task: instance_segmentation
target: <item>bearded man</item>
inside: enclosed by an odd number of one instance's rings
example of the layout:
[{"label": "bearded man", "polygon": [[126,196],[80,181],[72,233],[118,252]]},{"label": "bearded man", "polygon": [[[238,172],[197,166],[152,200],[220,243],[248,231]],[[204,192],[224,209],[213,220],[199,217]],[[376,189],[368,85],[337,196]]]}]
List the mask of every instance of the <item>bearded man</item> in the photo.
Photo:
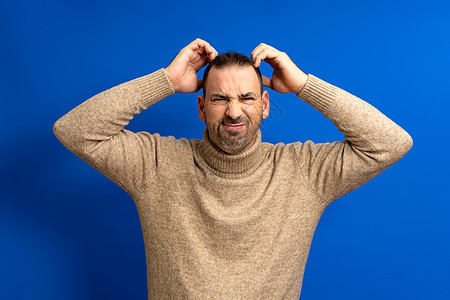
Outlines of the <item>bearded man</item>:
[{"label": "bearded man", "polygon": [[[286,54],[266,44],[260,44],[251,54],[251,58],[235,53],[219,54],[208,42],[197,39],[181,50],[167,67],[99,93],[78,106],[57,121],[54,126],[55,135],[70,150],[116,183],[131,195],[139,213],[145,246],[149,299],[299,299],[305,266],[315,228],[325,208],[333,201],[355,189],[382,172],[406,154],[412,146],[412,139],[408,133],[372,106],[359,98],[310,74],[306,75]],[[264,86],[281,93],[292,93],[318,110],[345,135],[345,140],[326,143],[301,142],[270,144],[261,141],[260,121],[269,115],[269,96]],[[157,133],[133,132],[123,129],[134,116],[159,101],[177,92],[186,93],[198,92],[202,87],[203,95],[198,95],[198,111],[200,119],[206,123],[202,140],[161,136]],[[267,62],[274,70],[271,78],[262,76],[258,68],[262,60]],[[207,65],[203,78],[197,78],[197,72]]]}]

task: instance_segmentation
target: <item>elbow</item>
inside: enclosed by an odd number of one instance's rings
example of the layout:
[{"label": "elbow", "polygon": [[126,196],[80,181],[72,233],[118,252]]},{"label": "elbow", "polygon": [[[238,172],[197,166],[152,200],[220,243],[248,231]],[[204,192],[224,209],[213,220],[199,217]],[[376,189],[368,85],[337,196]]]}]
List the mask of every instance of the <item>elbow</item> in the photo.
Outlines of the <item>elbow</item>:
[{"label": "elbow", "polygon": [[405,140],[405,154],[412,148],[413,144],[413,140],[411,136],[405,131],[405,132],[407,136],[407,138]]},{"label": "elbow", "polygon": [[74,143],[70,140],[73,140],[73,135],[70,131],[70,126],[66,122],[64,117],[62,117],[55,122],[53,126],[53,132],[56,137],[61,143],[64,146],[68,149],[73,152],[72,146],[70,146]]},{"label": "elbow", "polygon": [[60,120],[57,120],[53,125],[53,132],[55,136],[59,139],[61,125],[60,124]]},{"label": "elbow", "polygon": [[410,134],[403,130],[401,134],[398,135],[396,140],[391,143],[390,142],[391,147],[390,151],[387,152],[391,155],[388,155],[389,157],[388,161],[390,165],[398,161],[410,151],[413,145],[413,140]]},{"label": "elbow", "polygon": [[403,131],[398,140],[398,145],[397,147],[398,151],[397,151],[401,156],[402,157],[408,152],[409,152],[413,145],[413,140],[410,134],[407,132],[403,130]]},{"label": "elbow", "polygon": [[379,147],[374,147],[372,151],[364,152],[372,162],[378,165],[390,166],[398,161],[409,152],[413,145],[413,139],[406,131],[402,130],[402,131],[388,139],[379,144]]},{"label": "elbow", "polygon": [[62,120],[62,118],[60,118],[54,123],[53,128],[53,132],[57,139],[63,143],[64,137],[65,135],[66,137],[65,132],[67,130],[63,129],[65,128],[64,123]]}]

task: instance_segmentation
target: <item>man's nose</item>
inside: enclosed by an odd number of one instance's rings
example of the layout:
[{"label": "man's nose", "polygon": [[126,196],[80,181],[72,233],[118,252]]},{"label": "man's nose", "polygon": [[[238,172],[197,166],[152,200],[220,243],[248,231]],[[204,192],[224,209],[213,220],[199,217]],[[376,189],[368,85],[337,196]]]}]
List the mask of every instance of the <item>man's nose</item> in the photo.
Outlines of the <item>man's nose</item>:
[{"label": "man's nose", "polygon": [[239,118],[242,114],[242,109],[240,101],[230,101],[228,104],[227,110],[226,113],[231,119],[235,119]]}]

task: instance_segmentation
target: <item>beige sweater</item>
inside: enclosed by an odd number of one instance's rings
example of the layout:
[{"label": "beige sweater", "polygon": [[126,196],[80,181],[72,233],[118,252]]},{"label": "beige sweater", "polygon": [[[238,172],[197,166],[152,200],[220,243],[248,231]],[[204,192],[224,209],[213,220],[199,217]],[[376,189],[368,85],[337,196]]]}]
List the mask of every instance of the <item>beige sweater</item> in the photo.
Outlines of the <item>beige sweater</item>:
[{"label": "beige sweater", "polygon": [[276,145],[261,142],[261,132],[253,147],[241,155],[227,155],[210,143],[206,129],[202,140],[175,139],[145,132],[133,133],[123,128],[134,116],[158,101],[174,93],[163,69],[109,89],[91,98],[68,113],[54,124],[54,133],[67,148],[127,191],[133,198],[139,214],[145,245],[149,299],[299,299],[305,265],[315,229],[321,215],[329,203],[363,184],[400,159],[413,146],[410,135],[368,103],[309,74],[304,88],[297,96],[311,105],[332,121],[345,136],[345,141],[316,144],[310,141]]}]

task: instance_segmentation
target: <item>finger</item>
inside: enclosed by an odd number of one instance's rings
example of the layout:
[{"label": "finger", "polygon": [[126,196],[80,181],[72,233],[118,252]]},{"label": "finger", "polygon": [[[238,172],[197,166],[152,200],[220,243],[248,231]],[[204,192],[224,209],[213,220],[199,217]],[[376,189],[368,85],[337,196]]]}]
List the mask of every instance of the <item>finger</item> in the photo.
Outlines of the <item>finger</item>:
[{"label": "finger", "polygon": [[255,55],[255,67],[259,67],[261,61],[265,61],[271,65],[274,68],[278,65],[272,60],[277,58],[280,56],[281,52],[273,48],[264,47],[260,52]]},{"label": "finger", "polygon": [[210,62],[215,59],[215,57],[219,56],[218,55],[218,52],[210,45],[209,44],[210,52],[208,52],[208,58]]},{"label": "finger", "polygon": [[[207,65],[212,59],[214,52],[214,51],[209,49],[207,44],[206,43],[204,48],[202,45],[197,44],[197,48],[191,47],[187,47],[185,51],[189,58],[190,62],[195,63],[196,67],[195,66],[196,71],[198,71],[203,67]],[[209,55],[208,52],[212,52]]]},{"label": "finger", "polygon": [[217,52],[209,43],[201,39],[197,38],[197,39],[190,43],[187,47],[189,49],[195,52],[196,51],[201,54],[211,55],[212,53],[214,57],[214,52],[218,53]]},{"label": "finger", "polygon": [[264,43],[260,43],[252,52],[251,54],[252,56],[253,57],[263,49],[269,46],[270,45],[268,45]]},{"label": "finger", "polygon": [[218,52],[212,47],[210,48],[212,48],[212,52],[208,55],[208,61],[211,62],[218,56]]},{"label": "finger", "polygon": [[190,49],[194,51],[200,48],[204,48],[205,44],[207,44],[207,42],[201,39],[198,38],[196,39],[186,46],[186,48]]},{"label": "finger", "polygon": [[272,79],[267,77],[263,75],[262,78],[263,82],[263,86],[267,87],[271,89],[272,89]]},{"label": "finger", "polygon": [[257,52],[258,54],[261,50],[265,45],[266,44],[262,43],[258,45],[251,53],[251,58],[254,62],[257,54]]},{"label": "finger", "polygon": [[262,60],[264,60],[267,54],[266,48],[267,49],[266,45],[265,44],[260,47],[257,47],[257,49],[255,49],[255,51],[253,55],[253,59],[255,67],[259,67]]},{"label": "finger", "polygon": [[[258,54],[262,53],[264,50],[268,49],[269,51],[278,52],[279,52],[278,50],[271,46],[267,44],[263,43],[261,43],[252,51],[251,55],[252,61],[253,59],[254,63],[258,56]],[[258,65],[259,67],[259,64]]]},{"label": "finger", "polygon": [[214,53],[214,49],[212,47],[209,43],[205,42],[204,49],[205,49],[205,53],[208,55],[212,54]]},{"label": "finger", "polygon": [[267,48],[262,48],[259,52],[255,54],[254,59],[254,63],[255,67],[259,67],[261,62],[262,61],[264,60],[268,57],[269,53],[267,50]]},{"label": "finger", "polygon": [[212,59],[214,59],[218,56],[218,52],[214,49],[214,52],[212,56]]},{"label": "finger", "polygon": [[210,62],[215,59],[215,58],[218,54],[218,53],[209,43],[205,41],[200,39],[196,39],[190,45],[186,46],[191,50],[197,54],[201,56],[206,56],[206,62]]}]

